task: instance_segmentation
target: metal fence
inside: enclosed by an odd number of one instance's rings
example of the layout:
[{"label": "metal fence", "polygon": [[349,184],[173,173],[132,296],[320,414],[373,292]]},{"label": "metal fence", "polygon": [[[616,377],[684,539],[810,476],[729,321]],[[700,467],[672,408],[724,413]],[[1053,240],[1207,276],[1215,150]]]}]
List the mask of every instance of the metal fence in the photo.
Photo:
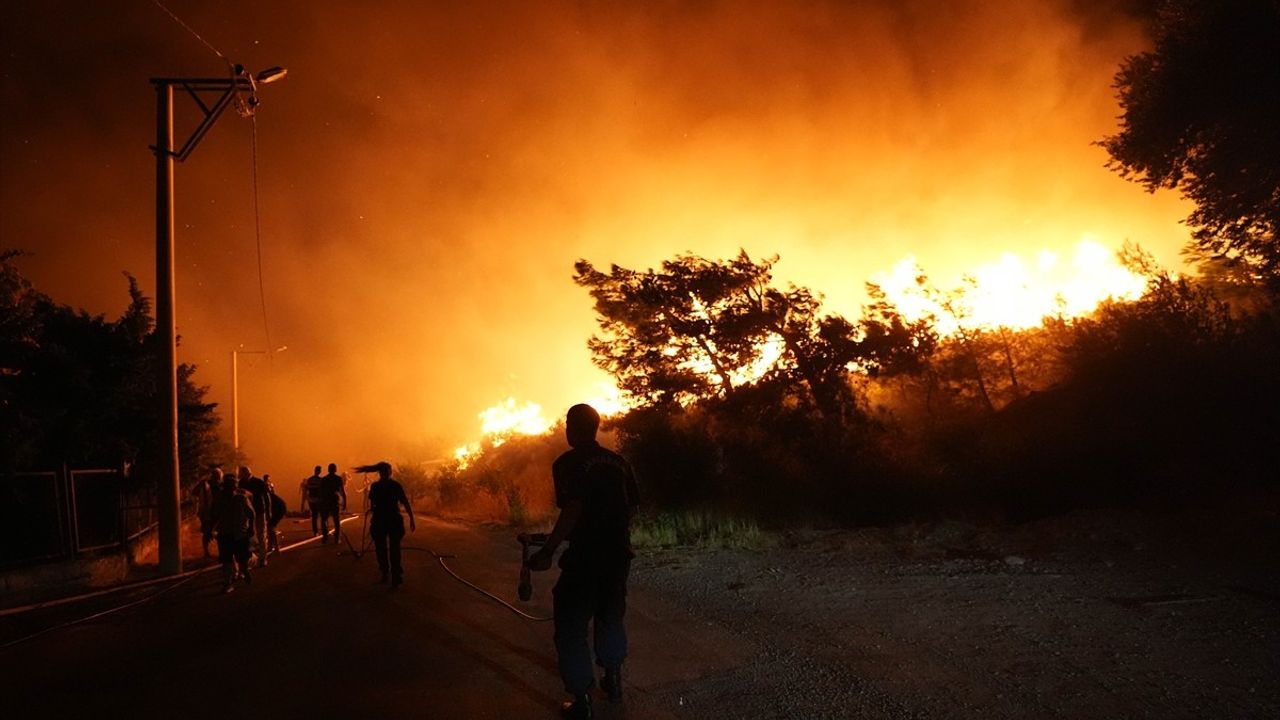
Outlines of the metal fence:
[{"label": "metal fence", "polygon": [[0,567],[69,557],[92,551],[125,547],[156,525],[156,503],[149,490],[130,489],[120,469],[62,469],[57,471],[23,472],[0,475],[0,508],[5,508],[7,519],[0,526]]}]

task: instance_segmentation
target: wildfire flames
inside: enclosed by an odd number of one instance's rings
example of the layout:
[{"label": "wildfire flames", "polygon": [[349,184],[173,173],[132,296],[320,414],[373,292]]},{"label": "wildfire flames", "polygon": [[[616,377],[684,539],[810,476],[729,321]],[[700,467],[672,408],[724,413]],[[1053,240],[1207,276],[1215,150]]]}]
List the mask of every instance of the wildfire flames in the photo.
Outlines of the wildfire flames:
[{"label": "wildfire flames", "polygon": [[[1105,299],[1132,300],[1141,296],[1147,280],[1124,267],[1113,252],[1088,235],[1077,244],[1068,260],[1047,249],[1028,257],[1007,251],[995,262],[982,265],[967,275],[960,290],[943,294],[920,281],[925,275],[914,257],[906,257],[887,272],[878,273],[871,278],[909,320],[933,317],[937,331],[946,337],[963,330],[1006,328],[1016,330],[1039,326],[1046,316],[1075,317],[1090,313]],[[547,418],[539,404],[509,397],[478,413],[482,439],[457,447],[452,456],[462,470],[485,449],[498,447],[514,436],[539,436],[552,430],[557,422]],[[784,353],[780,337],[768,340],[754,364],[732,371],[734,384],[747,384],[765,375]],[[616,387],[599,382],[595,398],[584,400],[605,416],[621,414],[629,408]],[[688,364],[693,369],[714,376],[710,358]]]},{"label": "wildfire flames", "polygon": [[[477,416],[481,423],[481,440],[460,446],[454,450],[453,459],[457,462],[459,469],[466,469],[470,463],[486,447],[497,448],[514,436],[539,436],[551,431],[556,426],[556,421],[547,419],[540,404],[531,401],[519,402],[514,397],[508,397],[494,405],[479,412]],[[596,409],[603,418],[627,411],[627,407],[616,387],[601,383],[597,386],[597,395],[584,401]]]},{"label": "wildfire flames", "polygon": [[904,258],[891,271],[873,276],[872,280],[884,290],[887,298],[909,319],[935,318],[937,330],[941,335],[953,335],[961,329],[1026,329],[1040,325],[1046,316],[1076,317],[1090,313],[1105,299],[1132,300],[1141,296],[1147,281],[1123,266],[1114,253],[1092,238],[1086,236],[1076,246],[1070,259],[1064,262],[1060,255],[1043,249],[1029,261],[1016,253],[1005,252],[997,262],[980,266],[967,276],[968,281],[948,310],[938,297],[917,281],[923,274],[914,257]]}]

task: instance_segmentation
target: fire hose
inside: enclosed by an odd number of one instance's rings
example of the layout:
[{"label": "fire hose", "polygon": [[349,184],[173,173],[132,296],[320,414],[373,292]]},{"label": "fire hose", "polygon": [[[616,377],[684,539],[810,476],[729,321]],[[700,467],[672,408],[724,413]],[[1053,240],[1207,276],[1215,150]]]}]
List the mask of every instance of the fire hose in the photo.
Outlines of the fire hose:
[{"label": "fire hose", "polygon": [[[448,565],[445,559],[457,559],[454,555],[441,554],[429,547],[410,545],[402,545],[401,549],[428,553],[435,558],[440,567],[456,581],[507,609],[521,618],[536,622],[545,622],[554,620],[554,616],[537,616],[527,613],[500,597],[461,576]],[[529,601],[532,596],[532,583],[531,574],[527,564],[530,546],[539,546],[545,544],[548,535],[541,533],[530,534],[522,533],[516,536],[522,547],[522,559],[518,594],[521,601]],[[357,550],[347,535],[342,535],[351,556],[358,561],[368,552],[367,512],[362,530],[361,547]]]}]

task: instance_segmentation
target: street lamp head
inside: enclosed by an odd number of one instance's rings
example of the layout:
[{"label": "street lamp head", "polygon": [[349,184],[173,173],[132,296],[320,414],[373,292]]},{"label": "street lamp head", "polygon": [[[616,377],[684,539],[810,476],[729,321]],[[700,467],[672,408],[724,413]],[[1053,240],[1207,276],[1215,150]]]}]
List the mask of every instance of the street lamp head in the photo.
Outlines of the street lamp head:
[{"label": "street lamp head", "polygon": [[284,78],[288,72],[286,68],[279,66],[275,66],[261,71],[255,77],[256,82],[262,84],[268,84]]}]

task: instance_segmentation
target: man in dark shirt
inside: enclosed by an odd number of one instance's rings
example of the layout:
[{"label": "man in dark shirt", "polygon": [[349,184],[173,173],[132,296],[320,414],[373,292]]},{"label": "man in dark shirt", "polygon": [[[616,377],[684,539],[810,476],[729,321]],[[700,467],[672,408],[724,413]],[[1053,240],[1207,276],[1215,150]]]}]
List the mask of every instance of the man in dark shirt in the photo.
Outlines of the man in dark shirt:
[{"label": "man in dark shirt", "polygon": [[322,489],[323,479],[321,473],[322,467],[318,464],[314,469],[313,475],[305,479],[302,484],[303,505],[310,509],[311,516],[312,536],[319,534],[319,524],[321,519],[322,495]]},{"label": "man in dark shirt", "polygon": [[240,573],[247,583],[251,582],[249,563],[249,545],[254,526],[255,515],[249,495],[237,487],[237,476],[227,473],[223,479],[223,486],[212,502],[210,531],[216,534],[219,556],[224,576],[224,592],[232,592],[238,564]]},{"label": "man in dark shirt", "polygon": [[566,418],[566,438],[571,448],[554,462],[552,470],[559,515],[545,545],[527,561],[532,570],[548,570],[557,546],[567,538],[569,545],[559,560],[561,575],[554,589],[554,637],[562,680],[573,700],[565,703],[561,712],[567,718],[591,718],[592,712],[590,692],[595,683],[587,640],[589,623],[594,623],[593,634],[596,661],[604,670],[601,686],[613,701],[622,698],[621,667],[628,651],[624,623],[626,587],[632,553],[629,530],[639,497],[633,469],[620,455],[600,446],[596,440],[600,416],[590,405],[578,404],[569,409]]},{"label": "man in dark shirt", "polygon": [[204,557],[210,557],[209,545],[213,538],[212,520],[213,500],[222,489],[223,477],[223,471],[216,467],[211,469],[210,475],[208,479],[199,483],[194,492],[198,507],[201,528]]},{"label": "man in dark shirt", "polygon": [[403,521],[399,508],[402,504],[408,514],[410,531],[416,530],[416,523],[410,502],[401,484],[391,478],[391,467],[389,463],[382,462],[357,468],[357,472],[378,472],[380,478],[369,487],[367,496],[370,518],[370,535],[374,543],[379,568],[381,576],[379,582],[386,582],[390,571],[391,586],[395,588],[403,583],[403,570],[401,564],[401,540],[405,533]]},{"label": "man in dark shirt", "polygon": [[287,505],[283,498],[276,493],[274,486],[268,475],[264,474],[263,479],[268,489],[269,506],[267,530],[268,552],[280,552],[279,544],[280,534],[277,528],[279,524],[287,514]]},{"label": "man in dark shirt", "polygon": [[269,511],[269,490],[265,481],[261,478],[252,475],[250,469],[246,466],[239,466],[239,488],[248,493],[255,515],[253,533],[257,543],[258,567],[265,567],[267,563],[268,546],[267,541],[267,526]]},{"label": "man in dark shirt", "polygon": [[340,542],[341,538],[340,519],[340,511],[346,511],[347,501],[345,490],[345,480],[337,472],[337,463],[329,463],[328,472],[321,480],[321,493],[322,501],[321,518],[322,542],[328,543],[328,534],[327,519],[332,518],[334,525],[334,535],[335,543]]}]

